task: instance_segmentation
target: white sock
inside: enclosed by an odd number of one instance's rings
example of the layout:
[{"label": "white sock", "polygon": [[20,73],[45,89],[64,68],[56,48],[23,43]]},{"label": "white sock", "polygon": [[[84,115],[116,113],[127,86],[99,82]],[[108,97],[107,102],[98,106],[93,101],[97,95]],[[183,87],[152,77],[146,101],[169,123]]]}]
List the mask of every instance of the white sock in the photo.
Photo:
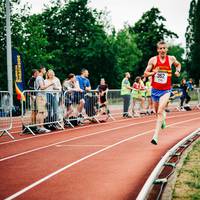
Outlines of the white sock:
[{"label": "white sock", "polygon": [[157,120],[156,125],[155,131],[153,137],[154,138],[158,138],[158,134],[161,128],[161,126],[162,122],[159,120]]}]

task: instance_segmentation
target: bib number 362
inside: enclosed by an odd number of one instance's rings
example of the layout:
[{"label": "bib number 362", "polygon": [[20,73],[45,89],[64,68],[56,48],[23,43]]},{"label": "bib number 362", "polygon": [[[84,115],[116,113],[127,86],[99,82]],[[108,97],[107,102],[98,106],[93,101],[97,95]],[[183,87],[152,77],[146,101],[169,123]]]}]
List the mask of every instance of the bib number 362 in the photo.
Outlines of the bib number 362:
[{"label": "bib number 362", "polygon": [[155,82],[162,84],[168,83],[167,82],[167,73],[159,72],[158,71],[155,75]]}]

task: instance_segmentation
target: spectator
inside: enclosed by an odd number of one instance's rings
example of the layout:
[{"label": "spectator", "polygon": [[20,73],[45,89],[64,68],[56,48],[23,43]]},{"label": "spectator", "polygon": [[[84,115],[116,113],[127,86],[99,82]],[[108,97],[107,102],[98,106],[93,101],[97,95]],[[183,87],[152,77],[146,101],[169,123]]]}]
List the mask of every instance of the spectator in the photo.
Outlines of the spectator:
[{"label": "spectator", "polygon": [[[36,96],[35,92],[31,92],[30,94],[30,98],[31,104],[30,102],[31,110],[31,122],[32,124],[36,124],[36,117],[37,113],[36,102]],[[32,71],[32,75],[30,79],[28,81],[27,86],[29,90],[34,90],[35,81],[37,77],[39,72],[38,71],[37,69],[33,69]]]},{"label": "spectator", "polygon": [[100,83],[100,85],[98,85],[97,89],[99,93],[100,107],[101,110],[102,108],[101,112],[102,110],[102,114],[110,113],[109,112],[107,108],[107,99],[108,85],[106,83],[104,78],[101,78]]},{"label": "spectator", "polygon": [[153,102],[151,96],[151,87],[152,89],[151,84],[151,77],[147,77],[147,80],[145,84],[146,88],[146,92],[147,104],[147,113],[149,114],[153,114],[154,113],[153,110]]},{"label": "spectator", "polygon": [[27,84],[28,90],[34,90],[35,88],[34,87],[36,78],[38,75],[39,71],[37,69],[33,69],[32,71],[32,75],[30,79],[29,79]]},{"label": "spectator", "polygon": [[141,77],[139,76],[137,76],[134,83],[133,84],[132,88],[133,88],[132,92],[133,102],[133,111],[134,117],[140,117],[141,103],[141,90],[140,92],[141,84]]},{"label": "spectator", "polygon": [[79,106],[77,108],[78,113],[78,117],[82,118],[83,116],[82,111],[84,107],[85,103],[84,97],[85,93],[90,91],[91,89],[91,87],[89,79],[88,80],[89,73],[87,69],[83,68],[81,71],[81,74],[76,76],[76,80],[78,81],[80,88],[83,92],[76,93],[77,97],[76,97],[79,101]]},{"label": "spectator", "polygon": [[[54,90],[59,91],[61,91],[62,87],[60,81],[55,75],[54,71],[50,69],[49,69],[46,75],[46,79],[44,81],[45,85],[49,85],[50,86],[45,89],[45,90],[50,92],[48,92],[46,93],[47,101],[48,118],[48,122],[57,121],[58,121],[58,116],[59,98],[59,93],[53,92]],[[51,82],[54,85],[50,85]]]},{"label": "spectator", "polygon": [[146,114],[145,102],[146,96],[146,89],[145,85],[146,81],[146,77],[143,75],[142,77],[141,75],[140,86],[141,102],[141,107],[142,109],[140,113],[142,114]]},{"label": "spectator", "polygon": [[123,98],[123,116],[124,118],[128,118],[132,117],[128,114],[128,110],[130,105],[130,96],[132,88],[131,89],[129,80],[130,78],[130,74],[131,73],[127,72],[126,71],[124,79],[122,80],[121,87],[121,94]]},{"label": "spectator", "polygon": [[51,131],[45,128],[44,127],[44,122],[46,111],[46,97],[44,92],[41,91],[44,90],[50,86],[54,84],[54,82],[50,81],[49,83],[45,85],[44,78],[42,77],[46,74],[46,70],[45,67],[41,66],[39,70],[39,73],[35,81],[35,90],[40,90],[37,93],[36,100],[37,112],[38,110],[36,117],[36,122],[38,126],[38,132],[40,133],[45,132],[49,132]]},{"label": "spectator", "polygon": [[75,103],[75,104],[79,104],[78,99],[75,99],[75,92],[80,92],[80,93],[84,91],[81,89],[80,88],[79,83],[76,79],[75,75],[72,73],[71,73],[67,76],[69,77],[65,80],[64,81],[62,87],[63,87],[63,91],[66,92],[65,95],[65,106],[67,107],[67,111],[65,115],[65,118],[69,118],[70,116],[73,112],[72,104]]},{"label": "spectator", "polygon": [[187,82],[188,90],[191,91],[194,89],[194,85],[193,80],[191,77],[188,82],[187,80]]},{"label": "spectator", "polygon": [[185,110],[183,105],[185,100],[186,105],[184,105],[189,107],[189,105],[187,105],[191,99],[191,98],[188,93],[188,86],[186,82],[186,79],[182,79],[181,82],[181,83],[180,87],[182,91],[182,95],[180,99],[181,100],[180,105],[182,111],[186,111]]}]

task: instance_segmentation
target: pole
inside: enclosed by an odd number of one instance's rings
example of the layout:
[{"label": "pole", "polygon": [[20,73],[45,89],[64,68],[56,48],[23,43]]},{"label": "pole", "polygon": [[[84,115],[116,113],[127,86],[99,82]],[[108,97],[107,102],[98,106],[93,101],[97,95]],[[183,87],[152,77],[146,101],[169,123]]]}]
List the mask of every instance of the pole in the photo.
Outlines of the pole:
[{"label": "pole", "polygon": [[9,0],[6,0],[6,39],[7,55],[7,72],[8,86],[8,90],[11,96],[10,98],[11,108],[13,105],[13,85],[12,68],[12,58],[11,41],[11,36],[10,19],[10,4]]}]

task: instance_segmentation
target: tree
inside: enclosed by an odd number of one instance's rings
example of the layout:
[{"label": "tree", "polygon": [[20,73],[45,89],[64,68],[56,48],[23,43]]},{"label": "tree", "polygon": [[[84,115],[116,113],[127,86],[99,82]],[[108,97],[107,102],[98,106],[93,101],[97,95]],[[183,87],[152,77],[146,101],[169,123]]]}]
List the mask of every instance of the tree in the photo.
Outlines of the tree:
[{"label": "tree", "polygon": [[194,43],[193,47],[191,51],[191,56],[192,60],[191,65],[191,69],[190,73],[191,77],[193,77],[196,83],[199,84],[200,77],[200,73],[196,73],[200,71],[200,64],[199,60],[200,56],[200,0],[198,0],[196,5],[194,21]]},{"label": "tree", "polygon": [[118,33],[116,39],[115,46],[116,44],[116,59],[117,61],[116,66],[119,70],[118,72],[118,76],[120,80],[123,78],[125,72],[130,72],[134,75],[137,75],[137,71],[135,70],[138,64],[141,60],[142,54],[140,50],[138,48],[136,42],[136,35],[132,32],[130,32],[129,28],[125,28],[119,32]]},{"label": "tree", "polygon": [[22,43],[19,45],[15,45],[22,54],[25,65],[25,69],[26,79],[30,77],[31,73],[31,69],[35,68],[39,68],[41,64],[42,65],[48,68],[52,68],[52,66],[48,62],[52,59],[53,55],[51,52],[47,52],[47,47],[49,43],[48,44],[47,36],[44,29],[44,25],[40,20],[40,19],[39,15],[31,15],[26,18],[24,23],[23,24],[23,35],[22,33],[23,38],[21,40]]},{"label": "tree", "polygon": [[200,49],[200,1],[198,0],[192,0],[190,4],[190,7],[188,21],[188,27],[187,27],[185,36],[186,38],[186,56],[187,69],[189,73],[190,77],[194,78],[195,82],[198,84],[200,77],[199,73],[195,73],[200,69],[199,65]]},{"label": "tree", "polygon": [[181,63],[181,73],[179,78],[175,77],[174,75],[175,71],[175,67],[172,67],[172,75],[173,73],[172,79],[172,83],[175,84],[180,83],[181,79],[184,78],[188,78],[188,74],[187,74],[185,61],[183,57],[185,51],[183,50],[185,49],[178,45],[170,45],[168,48],[168,54],[171,55],[175,56],[177,60]]},{"label": "tree", "polygon": [[[190,4],[190,7],[188,21],[188,26],[187,26],[185,35],[186,41],[186,52],[188,66],[189,65],[191,65],[191,49],[193,48],[194,42],[194,21],[196,5],[196,0],[192,0]],[[189,70],[189,66],[188,67]]]},{"label": "tree", "polygon": [[157,54],[156,49],[156,45],[158,41],[170,38],[177,37],[178,37],[175,33],[170,31],[166,29],[164,23],[167,20],[162,16],[160,15],[160,11],[156,8],[152,8],[152,9],[144,13],[140,20],[137,21],[134,26],[130,26],[130,30],[136,34],[136,42],[138,47],[142,52],[143,54],[142,59],[139,65],[137,70],[139,74],[143,73],[144,70],[150,57],[151,57],[156,54]]},{"label": "tree", "polygon": [[[0,90],[7,90],[7,65],[6,48],[6,5],[6,0],[1,0],[0,3],[0,61],[1,59],[0,66],[0,72],[1,70],[0,77]],[[21,2],[18,0],[10,0],[11,6],[11,12],[10,10],[11,16],[11,26],[12,28],[13,18],[13,5],[19,4]]]},{"label": "tree", "polygon": [[87,6],[88,0],[70,0],[61,8],[55,3],[52,7],[47,8],[44,13],[41,14],[41,19],[45,25],[45,30],[47,34],[49,44],[47,48],[50,53],[51,51],[54,55],[54,58],[50,61],[52,65],[56,67],[56,71],[58,72],[58,75],[62,80],[65,79],[67,74],[71,72],[76,74],[80,73],[80,68],[87,68],[90,72],[91,76],[90,77],[92,85],[96,85],[99,81],[100,77],[103,77],[108,80],[109,85],[114,86],[115,82],[112,78],[109,78],[109,74],[113,74],[114,67],[115,61],[115,55],[111,46],[110,45],[110,41],[108,36],[104,29],[104,25],[102,19],[104,13],[102,12],[99,13],[95,10],[93,10]]}]

